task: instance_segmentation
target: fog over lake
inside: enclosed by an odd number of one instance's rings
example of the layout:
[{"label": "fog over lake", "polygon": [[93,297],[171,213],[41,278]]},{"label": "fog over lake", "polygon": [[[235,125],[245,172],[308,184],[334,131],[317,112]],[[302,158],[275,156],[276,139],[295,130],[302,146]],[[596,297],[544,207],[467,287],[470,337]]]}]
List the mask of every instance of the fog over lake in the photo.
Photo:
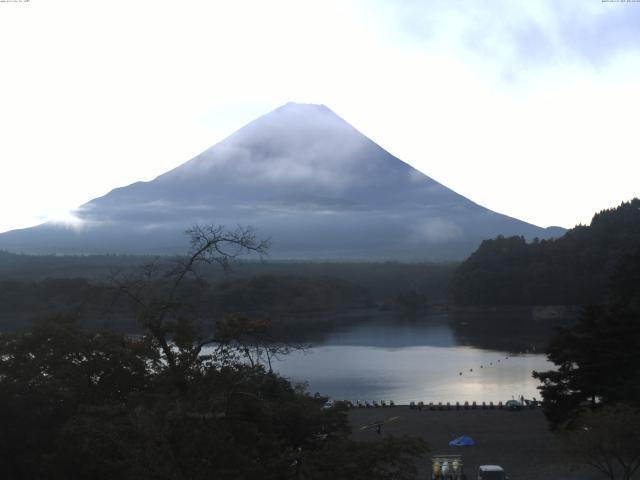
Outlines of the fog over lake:
[{"label": "fog over lake", "polygon": [[398,405],[421,400],[426,402],[503,401],[523,395],[527,398],[540,398],[537,381],[532,378],[531,372],[535,370],[549,370],[552,366],[540,351],[546,333],[540,329],[537,336],[532,336],[530,329],[518,338],[500,326],[492,323],[482,327],[470,326],[466,322],[456,323],[443,314],[410,319],[405,319],[392,315],[375,315],[367,320],[335,327],[330,333],[308,339],[311,347],[303,351],[296,351],[274,363],[274,370],[295,382],[307,381],[310,393],[319,392],[335,399],[364,400],[394,400]]}]

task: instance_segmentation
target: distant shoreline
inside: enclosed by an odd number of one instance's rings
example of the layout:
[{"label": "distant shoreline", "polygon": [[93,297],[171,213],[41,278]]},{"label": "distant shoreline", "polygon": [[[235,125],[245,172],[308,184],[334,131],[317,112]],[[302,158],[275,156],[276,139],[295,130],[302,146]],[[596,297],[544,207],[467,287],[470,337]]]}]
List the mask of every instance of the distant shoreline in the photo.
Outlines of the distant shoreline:
[{"label": "distant shoreline", "polygon": [[577,317],[583,307],[582,305],[557,304],[553,305],[541,305],[537,304],[521,305],[512,305],[502,304],[500,305],[449,305],[448,312],[454,315],[463,315],[467,314],[474,315],[513,315],[529,317],[535,320],[554,320],[571,319]]}]

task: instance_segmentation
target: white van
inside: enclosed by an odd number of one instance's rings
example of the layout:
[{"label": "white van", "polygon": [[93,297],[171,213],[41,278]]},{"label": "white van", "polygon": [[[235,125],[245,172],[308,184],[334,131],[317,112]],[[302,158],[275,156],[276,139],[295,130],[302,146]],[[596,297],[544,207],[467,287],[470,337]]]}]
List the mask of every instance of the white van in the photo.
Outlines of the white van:
[{"label": "white van", "polygon": [[508,480],[508,477],[506,477],[504,469],[500,466],[496,465],[480,465],[478,475],[478,480]]}]

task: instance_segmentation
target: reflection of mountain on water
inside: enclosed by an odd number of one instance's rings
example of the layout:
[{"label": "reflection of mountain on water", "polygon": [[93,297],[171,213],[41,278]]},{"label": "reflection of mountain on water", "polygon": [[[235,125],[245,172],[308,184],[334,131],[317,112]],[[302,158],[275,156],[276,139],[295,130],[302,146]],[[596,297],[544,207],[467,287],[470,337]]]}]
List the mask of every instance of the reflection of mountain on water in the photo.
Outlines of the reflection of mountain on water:
[{"label": "reflection of mountain on water", "polygon": [[368,346],[386,348],[399,348],[419,346],[451,347],[457,344],[452,331],[448,324],[446,315],[411,318],[388,315],[362,324],[357,324],[349,328],[342,329],[334,332],[327,337],[324,344],[329,345]]},{"label": "reflection of mountain on water", "polygon": [[392,349],[419,346],[448,347],[469,346],[487,350],[494,350],[517,353],[517,352],[542,353],[556,325],[567,324],[571,319],[541,320],[533,319],[529,312],[519,311],[452,312],[448,314],[409,316],[371,310],[356,313],[327,316],[307,324],[294,326],[289,322],[276,328],[275,333],[276,338],[285,338],[288,342],[310,344],[316,346],[350,346],[373,347]]},{"label": "reflection of mountain on water", "polygon": [[291,322],[287,322],[286,326],[278,326],[274,333],[277,337],[284,338],[293,343],[306,343],[318,346],[361,346],[385,348],[391,349],[418,346],[426,346],[449,347],[457,344],[447,320],[446,315],[409,317],[387,312],[371,310],[353,315],[346,314],[327,316],[320,321],[315,321],[301,328],[291,326]]},{"label": "reflection of mountain on water", "polygon": [[529,313],[516,311],[502,312],[497,311],[477,312],[452,312],[448,314],[409,316],[404,316],[388,312],[381,312],[372,310],[352,315],[346,314],[323,317],[321,322],[315,321],[303,327],[282,326],[277,329],[276,336],[294,343],[304,343],[316,346],[350,346],[373,347],[392,349],[419,346],[447,347],[470,346],[486,350],[494,350],[510,352],[519,352],[542,353],[555,326],[569,321],[534,320]]},{"label": "reflection of mountain on water", "polygon": [[456,344],[494,350],[527,353],[542,353],[547,346],[548,340],[553,333],[556,326],[565,325],[572,323],[572,318],[568,317],[551,320],[534,318],[529,310],[504,310],[496,309],[496,310],[465,312],[449,312],[449,323],[456,340]]}]

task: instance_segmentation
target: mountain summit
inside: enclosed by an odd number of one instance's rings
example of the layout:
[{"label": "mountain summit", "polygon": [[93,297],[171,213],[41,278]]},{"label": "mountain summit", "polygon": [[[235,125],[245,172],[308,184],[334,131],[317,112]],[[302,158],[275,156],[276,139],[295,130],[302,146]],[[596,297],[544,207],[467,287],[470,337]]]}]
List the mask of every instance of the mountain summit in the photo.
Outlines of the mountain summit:
[{"label": "mountain summit", "polygon": [[178,167],[149,182],[139,182],[113,191],[82,206],[75,212],[83,227],[74,229],[51,223],[0,235],[0,248],[35,253],[175,253],[185,251],[186,240],[181,233],[194,224],[252,225],[261,237],[271,237],[273,244],[272,257],[285,259],[384,260],[444,260],[461,259],[473,251],[481,240],[502,234],[544,238],[561,233],[560,229],[545,229],[487,210],[449,189],[396,158],[359,132],[325,106],[289,103],[250,123],[219,143]]}]

